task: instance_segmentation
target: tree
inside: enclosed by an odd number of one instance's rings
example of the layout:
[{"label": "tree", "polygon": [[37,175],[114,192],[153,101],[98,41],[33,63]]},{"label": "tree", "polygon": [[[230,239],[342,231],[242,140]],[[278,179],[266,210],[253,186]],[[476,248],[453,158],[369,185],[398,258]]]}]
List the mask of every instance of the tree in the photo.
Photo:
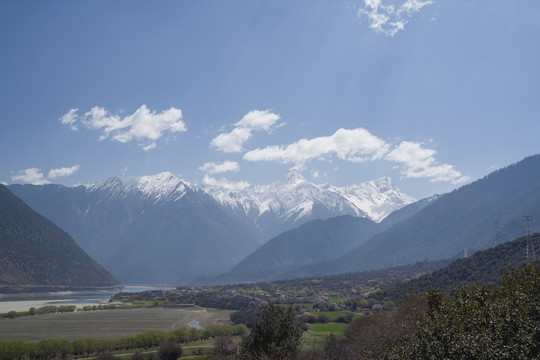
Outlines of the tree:
[{"label": "tree", "polygon": [[250,359],[257,358],[284,359],[290,357],[294,357],[299,351],[302,334],[302,330],[295,325],[295,315],[291,305],[287,310],[271,304],[262,309],[261,319],[257,323],[249,335],[244,338],[241,344],[241,358]]},{"label": "tree", "polygon": [[400,346],[391,347],[385,355],[384,359],[469,359],[473,360],[524,359],[538,359],[540,355],[540,276],[540,266],[532,262],[521,270],[508,270],[497,285],[491,285],[464,287],[454,291],[448,297],[440,290],[428,292],[428,313],[420,320],[418,330]]},{"label": "tree", "polygon": [[214,347],[209,355],[210,359],[215,360],[225,360],[230,358],[237,353],[238,345],[233,341],[232,336],[228,334],[218,335],[214,341]]},{"label": "tree", "polygon": [[176,360],[183,355],[183,350],[180,344],[170,341],[169,341],[160,345],[157,355],[159,360]]}]

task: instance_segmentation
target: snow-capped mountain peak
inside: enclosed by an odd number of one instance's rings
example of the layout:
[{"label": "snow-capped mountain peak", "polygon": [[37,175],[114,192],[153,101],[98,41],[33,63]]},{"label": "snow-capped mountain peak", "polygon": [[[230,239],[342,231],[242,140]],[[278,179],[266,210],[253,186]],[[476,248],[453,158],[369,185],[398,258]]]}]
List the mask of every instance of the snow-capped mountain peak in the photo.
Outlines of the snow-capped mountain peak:
[{"label": "snow-capped mountain peak", "polygon": [[139,177],[114,177],[86,186],[91,193],[97,191],[106,193],[111,198],[132,194],[136,194],[155,201],[159,201],[167,199],[174,201],[183,197],[188,189],[192,189],[196,187],[188,181],[179,178],[169,172],[163,172],[156,175],[151,175]]},{"label": "snow-capped mountain peak", "polygon": [[134,196],[155,203],[163,201],[178,201],[189,191],[204,193],[211,197],[227,212],[244,222],[250,223],[266,236],[273,235],[299,225],[307,221],[319,218],[326,218],[342,215],[350,215],[358,217],[365,217],[377,222],[381,221],[392,212],[415,201],[412,197],[402,193],[388,177],[344,187],[338,187],[328,183],[320,185],[314,184],[305,179],[299,170],[292,169],[282,178],[267,185],[251,185],[245,188],[229,188],[217,186],[199,187],[168,172],[140,177],[115,177],[87,186],[88,191],[101,193],[110,198]]},{"label": "snow-capped mountain peak", "polygon": [[392,212],[415,201],[412,197],[402,193],[392,182],[388,177],[340,188],[328,183],[320,185],[314,184],[306,180],[298,170],[292,169],[284,177],[268,185],[252,185],[245,189],[239,190],[210,187],[203,188],[219,203],[235,215],[252,219],[257,227],[270,227],[269,232],[276,223],[298,224],[317,218],[325,218],[346,214],[361,217],[366,217],[377,222],[382,220]]}]

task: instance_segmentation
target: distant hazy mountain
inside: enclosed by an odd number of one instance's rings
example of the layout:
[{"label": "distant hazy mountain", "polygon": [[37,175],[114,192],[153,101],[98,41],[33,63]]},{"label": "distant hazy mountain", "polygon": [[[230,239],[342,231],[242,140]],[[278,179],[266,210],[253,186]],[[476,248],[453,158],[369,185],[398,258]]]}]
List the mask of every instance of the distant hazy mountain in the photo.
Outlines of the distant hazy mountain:
[{"label": "distant hazy mountain", "polygon": [[279,181],[267,186],[255,186],[242,190],[211,187],[202,188],[168,173],[136,178],[110,178],[92,185],[70,188],[58,185],[9,185],[10,189],[37,211],[49,218],[74,237],[81,247],[100,262],[124,283],[169,283],[184,282],[201,275],[210,275],[227,271],[274,234],[296,227],[310,220],[348,214],[380,220],[392,211],[412,202],[412,198],[401,193],[388,178],[339,189],[329,184],[315,185],[308,182],[297,172],[293,171]]},{"label": "distant hazy mountain", "polygon": [[11,189],[37,211],[45,215],[73,236],[80,246],[100,262],[125,284],[141,283],[160,284],[174,283],[203,274],[215,274],[229,269],[258,246],[257,235],[249,233],[232,218],[207,194],[199,188],[168,173],[138,178],[111,178],[96,184],[72,188],[56,185],[10,185]]},{"label": "distant hazy mountain", "polygon": [[205,187],[206,191],[218,201],[227,211],[243,221],[255,226],[265,239],[270,238],[311,220],[328,218],[343,215],[367,218],[378,223],[394,211],[415,201],[412,197],[402,193],[392,182],[389,177],[340,188],[329,184],[316,185],[307,181],[299,171],[291,170],[281,179],[269,185],[253,185],[242,190],[219,187]]},{"label": "distant hazy mountain", "polygon": [[226,282],[230,283],[264,281],[280,278],[279,275],[310,264],[331,260],[336,258],[357,246],[378,232],[380,225],[368,219],[346,215],[323,220],[314,220],[294,229],[283,233],[273,238],[244,259],[232,269],[230,273],[220,278],[218,282]]},{"label": "distant hazy mountain", "polygon": [[432,202],[438,196],[434,196],[406,206],[396,211],[379,223],[374,222],[368,219],[345,215],[323,220],[319,219],[308,222],[292,230],[284,232],[270,240],[245,258],[228,273],[212,278],[199,278],[194,283],[203,284],[234,283],[264,281],[308,276],[311,274],[295,273],[300,269],[311,264],[315,264],[335,259],[368,240],[374,235],[387,229],[394,224],[414,214]]},{"label": "distant hazy mountain", "polygon": [[410,263],[425,259],[434,260],[450,257],[469,249],[482,249],[491,246],[497,237],[494,231],[494,221],[499,222],[499,241],[506,241],[524,234],[523,216],[530,216],[534,219],[540,219],[540,154],[526,158],[515,164],[494,172],[482,179],[441,196],[416,214],[395,225],[386,231],[376,235],[368,241],[339,258],[328,263],[314,266],[304,271],[311,274],[324,274],[375,269]]},{"label": "distant hazy mountain", "polygon": [[88,256],[75,242],[71,237],[57,226],[33,210],[13,194],[4,186],[0,184],[0,292],[7,287],[16,286],[29,286],[27,291],[31,291],[31,286],[40,286],[82,288],[98,288],[119,285],[109,272]]}]

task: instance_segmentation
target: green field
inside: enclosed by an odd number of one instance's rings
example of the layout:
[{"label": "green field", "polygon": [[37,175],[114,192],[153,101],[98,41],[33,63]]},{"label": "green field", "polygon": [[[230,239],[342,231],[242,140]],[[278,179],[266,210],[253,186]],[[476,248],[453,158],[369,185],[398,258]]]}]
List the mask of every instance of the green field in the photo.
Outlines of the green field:
[{"label": "green field", "polygon": [[[347,312],[343,311],[320,311],[318,312],[310,312],[310,315],[314,316],[323,315],[327,316],[328,318],[333,319],[339,317],[345,317],[345,316]],[[362,315],[357,313],[355,313],[353,318],[356,319],[362,317]]]},{"label": "green field", "polygon": [[309,330],[304,333],[304,343],[307,345],[319,345],[323,344],[326,339],[332,334],[336,335],[340,335],[348,324],[340,323],[332,323],[320,324],[308,324]]}]

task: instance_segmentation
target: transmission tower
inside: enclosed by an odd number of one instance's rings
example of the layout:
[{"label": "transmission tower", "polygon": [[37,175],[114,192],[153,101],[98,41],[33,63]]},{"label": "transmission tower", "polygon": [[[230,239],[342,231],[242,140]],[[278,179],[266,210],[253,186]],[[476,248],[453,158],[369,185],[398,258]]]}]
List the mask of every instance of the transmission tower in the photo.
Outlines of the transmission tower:
[{"label": "transmission tower", "polygon": [[532,216],[523,216],[524,225],[526,233],[527,239],[527,261],[529,261],[529,247],[530,247],[533,260],[537,259],[536,258],[534,246],[533,241],[531,235],[532,220]]}]

